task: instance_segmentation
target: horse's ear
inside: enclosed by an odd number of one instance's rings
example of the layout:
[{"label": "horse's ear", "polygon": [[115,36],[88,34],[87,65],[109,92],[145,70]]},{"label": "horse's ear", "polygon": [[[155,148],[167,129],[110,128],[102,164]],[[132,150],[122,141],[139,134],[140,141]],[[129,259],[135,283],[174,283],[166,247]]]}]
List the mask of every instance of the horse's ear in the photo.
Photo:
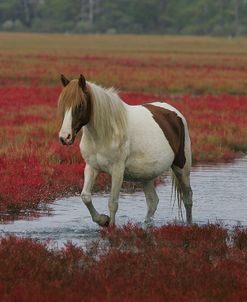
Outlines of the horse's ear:
[{"label": "horse's ear", "polygon": [[83,90],[87,89],[86,88],[86,82],[85,77],[81,74],[80,73],[79,82],[78,80],[79,85],[82,89]]},{"label": "horse's ear", "polygon": [[62,73],[61,76],[61,81],[64,87],[66,87],[69,83],[70,82]]}]

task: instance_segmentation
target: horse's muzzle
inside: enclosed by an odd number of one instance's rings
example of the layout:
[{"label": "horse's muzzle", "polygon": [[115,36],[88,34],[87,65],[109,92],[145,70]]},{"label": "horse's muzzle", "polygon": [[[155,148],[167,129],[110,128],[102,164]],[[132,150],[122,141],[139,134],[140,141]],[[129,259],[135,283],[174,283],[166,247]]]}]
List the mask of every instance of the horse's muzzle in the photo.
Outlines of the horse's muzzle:
[{"label": "horse's muzzle", "polygon": [[59,141],[64,145],[72,145],[74,142],[74,137],[73,137],[70,139],[69,140],[62,137],[59,137]]}]

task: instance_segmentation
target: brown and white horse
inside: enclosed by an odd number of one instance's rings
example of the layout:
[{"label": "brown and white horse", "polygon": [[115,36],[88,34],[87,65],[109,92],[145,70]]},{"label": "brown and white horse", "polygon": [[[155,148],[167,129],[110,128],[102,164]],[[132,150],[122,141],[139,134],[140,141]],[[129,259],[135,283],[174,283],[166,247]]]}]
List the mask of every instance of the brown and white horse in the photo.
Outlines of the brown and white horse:
[{"label": "brown and white horse", "polygon": [[[146,223],[151,220],[157,208],[158,200],[153,180],[171,167],[178,199],[183,201],[186,211],[187,223],[192,223],[192,192],[190,184],[191,154],[191,144],[186,120],[179,111],[167,103],[157,102],[136,106],[131,106],[124,103],[114,89],[106,89],[85,80],[84,76],[80,75],[79,79],[69,81],[62,74],[61,78],[64,88],[59,97],[58,108],[62,116],[63,121],[59,135],[61,143],[68,145],[73,144],[76,135],[83,126],[83,133],[80,144],[80,151],[86,163],[84,174],[84,184],[81,196],[91,215],[94,222],[102,226],[115,223],[115,217],[118,207],[119,194],[123,179],[142,182],[147,204]],[[108,204],[110,216],[98,213],[92,203],[91,191],[97,176],[100,171],[108,172],[112,178],[111,191]]]}]

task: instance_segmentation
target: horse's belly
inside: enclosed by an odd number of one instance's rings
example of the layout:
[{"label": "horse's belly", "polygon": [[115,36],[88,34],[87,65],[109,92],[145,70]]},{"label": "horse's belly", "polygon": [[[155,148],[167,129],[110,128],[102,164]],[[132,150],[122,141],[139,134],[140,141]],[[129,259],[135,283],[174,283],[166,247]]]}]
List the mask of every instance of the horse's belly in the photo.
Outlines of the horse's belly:
[{"label": "horse's belly", "polygon": [[174,159],[174,154],[169,146],[165,144],[155,145],[151,144],[145,146],[146,148],[141,149],[132,151],[129,156],[126,163],[125,174],[124,173],[125,179],[134,180],[146,180],[153,179],[161,174],[165,171],[169,169]]}]

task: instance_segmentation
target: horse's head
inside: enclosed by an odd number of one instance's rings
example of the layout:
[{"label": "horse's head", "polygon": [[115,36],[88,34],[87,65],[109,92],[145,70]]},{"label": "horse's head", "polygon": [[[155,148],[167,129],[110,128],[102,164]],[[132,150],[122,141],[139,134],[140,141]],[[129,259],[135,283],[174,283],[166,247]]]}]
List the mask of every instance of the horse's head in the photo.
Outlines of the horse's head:
[{"label": "horse's head", "polygon": [[81,128],[89,122],[91,114],[91,98],[89,88],[83,75],[80,75],[79,79],[75,79],[70,81],[66,79],[64,75],[61,75],[61,80],[64,87],[60,95],[58,103],[58,108],[60,115],[62,118],[62,125],[59,134],[59,138],[61,143],[65,145],[70,145],[74,142],[76,134],[79,132]]}]

